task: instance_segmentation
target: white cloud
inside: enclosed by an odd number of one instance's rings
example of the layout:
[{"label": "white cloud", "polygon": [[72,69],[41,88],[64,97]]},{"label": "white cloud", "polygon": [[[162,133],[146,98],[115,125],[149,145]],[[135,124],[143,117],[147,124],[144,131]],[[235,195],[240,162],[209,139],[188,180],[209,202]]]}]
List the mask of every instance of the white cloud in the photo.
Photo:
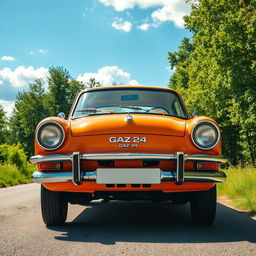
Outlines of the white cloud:
[{"label": "white cloud", "polygon": [[118,30],[121,30],[125,32],[130,32],[132,27],[132,23],[128,21],[125,21],[121,18],[117,18],[117,19],[113,21],[112,26],[113,27]]},{"label": "white cloud", "polygon": [[129,85],[139,85],[138,81],[134,80],[130,80],[129,83]]},{"label": "white cloud", "polygon": [[[119,11],[123,11],[127,9],[134,8],[134,6],[138,5],[141,8],[145,8],[159,6],[164,4],[165,0],[99,0],[101,3],[107,6],[111,6],[114,7],[115,10]],[[170,1],[172,0],[168,0]]]},{"label": "white cloud", "polygon": [[77,78],[77,80],[83,82],[85,85],[90,79],[91,78],[95,78],[95,80],[99,82],[104,86],[112,86],[114,82],[118,85],[120,84],[129,85],[138,85],[139,83],[135,80],[131,80],[131,76],[130,73],[124,71],[116,66],[105,66],[97,71],[96,73],[88,73],[80,74]]},{"label": "white cloud", "polygon": [[1,59],[3,61],[13,61],[16,59],[14,57],[10,56],[2,56]]},{"label": "white cloud", "polygon": [[184,28],[184,22],[183,17],[191,12],[190,4],[187,4],[185,0],[124,0],[98,0],[106,6],[111,6],[117,11],[122,11],[133,8],[137,6],[140,8],[158,8],[152,12],[151,17],[153,21],[153,26],[155,27],[164,22],[172,22],[179,28]]},{"label": "white cloud", "polygon": [[29,53],[30,55],[41,54],[43,55],[48,53],[50,51],[42,48],[39,49],[35,50],[33,50],[29,51]]},{"label": "white cloud", "polygon": [[172,2],[168,1],[163,7],[158,9],[151,14],[151,16],[155,23],[161,23],[169,21],[174,23],[177,27],[182,28],[184,27],[184,22],[183,18],[184,16],[189,14],[191,10],[189,5],[184,2],[186,1],[182,0],[173,0]]},{"label": "white cloud", "polygon": [[48,53],[48,50],[42,49],[38,49],[38,51],[40,54],[44,54]]},{"label": "white cloud", "polygon": [[0,100],[0,104],[3,108],[6,113],[6,116],[9,117],[11,116],[15,103],[15,101]]},{"label": "white cloud", "polygon": [[27,67],[27,68],[23,66],[19,66],[14,70],[9,69],[11,68],[5,68],[1,70],[0,71],[0,77],[1,81],[9,83],[11,86],[15,87],[20,88],[35,80],[36,79],[40,78],[44,78],[45,79],[48,75],[48,69],[43,67],[37,68],[37,69],[32,66]]},{"label": "white cloud", "polygon": [[140,30],[147,31],[151,25],[147,23],[145,23],[139,26],[138,27]]}]

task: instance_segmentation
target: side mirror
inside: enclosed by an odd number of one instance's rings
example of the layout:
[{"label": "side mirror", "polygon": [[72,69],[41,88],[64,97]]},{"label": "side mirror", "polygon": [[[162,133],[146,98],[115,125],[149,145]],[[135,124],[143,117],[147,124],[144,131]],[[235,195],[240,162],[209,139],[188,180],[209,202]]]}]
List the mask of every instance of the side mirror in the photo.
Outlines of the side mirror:
[{"label": "side mirror", "polygon": [[194,117],[198,116],[198,112],[193,112],[192,115],[192,117]]},{"label": "side mirror", "polygon": [[64,112],[61,112],[56,116],[63,119],[65,119],[65,117],[66,117]]}]

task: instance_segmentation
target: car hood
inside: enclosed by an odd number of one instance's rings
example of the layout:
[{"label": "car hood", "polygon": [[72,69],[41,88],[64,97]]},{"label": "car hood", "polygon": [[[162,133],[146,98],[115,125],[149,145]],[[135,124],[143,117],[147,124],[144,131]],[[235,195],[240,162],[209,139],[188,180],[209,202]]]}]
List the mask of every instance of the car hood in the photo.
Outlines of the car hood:
[{"label": "car hood", "polygon": [[178,118],[168,116],[164,116],[145,114],[132,114],[132,121],[127,123],[126,119],[127,115],[125,114],[108,114],[106,115],[102,115],[82,117],[77,119],[71,120],[71,130],[72,136],[78,136],[110,134],[148,134],[177,136],[181,137],[185,135],[185,131],[186,121]]}]

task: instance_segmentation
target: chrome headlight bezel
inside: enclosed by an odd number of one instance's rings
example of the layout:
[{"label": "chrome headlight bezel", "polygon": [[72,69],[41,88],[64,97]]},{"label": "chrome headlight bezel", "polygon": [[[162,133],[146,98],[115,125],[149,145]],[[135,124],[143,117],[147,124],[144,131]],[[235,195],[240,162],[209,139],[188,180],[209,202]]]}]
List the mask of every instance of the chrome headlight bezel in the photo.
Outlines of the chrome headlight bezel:
[{"label": "chrome headlight bezel", "polygon": [[[38,126],[36,130],[36,140],[40,147],[41,147],[46,150],[50,151],[58,149],[63,143],[65,139],[65,132],[62,125],[58,122],[53,120],[46,120],[48,121],[41,122]],[[40,138],[40,134],[45,127],[49,125],[52,125],[56,127],[60,131],[62,136],[61,137],[59,140],[59,142],[54,146],[48,146],[42,142]]]},{"label": "chrome headlight bezel", "polygon": [[[195,125],[192,130],[191,134],[191,138],[193,142],[196,147],[202,150],[209,150],[215,147],[218,143],[220,139],[220,130],[218,126],[214,123],[212,121],[206,120],[202,120],[195,124]],[[205,124],[207,124],[207,125],[212,127],[216,133],[216,137],[217,136],[213,143],[207,147],[202,146],[196,139],[195,136],[196,129],[201,128],[199,127]]]}]

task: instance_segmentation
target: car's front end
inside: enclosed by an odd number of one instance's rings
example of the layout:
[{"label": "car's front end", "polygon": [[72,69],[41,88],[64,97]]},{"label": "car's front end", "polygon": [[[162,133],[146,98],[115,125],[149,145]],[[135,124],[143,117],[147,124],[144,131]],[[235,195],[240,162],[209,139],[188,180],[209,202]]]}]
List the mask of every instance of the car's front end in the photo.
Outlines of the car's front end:
[{"label": "car's front end", "polygon": [[[180,95],[173,90],[161,88],[121,86],[123,87],[96,88],[88,90],[79,94],[74,103],[68,118],[54,117],[48,118],[39,123],[36,131],[35,154],[30,160],[37,165],[37,170],[32,177],[34,182],[43,183],[43,189],[55,193],[65,193],[66,201],[82,204],[100,198],[105,200],[120,199],[133,200],[138,199],[171,200],[179,202],[193,201],[199,191],[206,192],[215,189],[215,183],[224,182],[226,175],[218,169],[225,160],[221,156],[221,148],[220,131],[215,121],[206,117],[199,117],[189,118]],[[44,221],[49,224],[55,224],[56,222]]]}]

